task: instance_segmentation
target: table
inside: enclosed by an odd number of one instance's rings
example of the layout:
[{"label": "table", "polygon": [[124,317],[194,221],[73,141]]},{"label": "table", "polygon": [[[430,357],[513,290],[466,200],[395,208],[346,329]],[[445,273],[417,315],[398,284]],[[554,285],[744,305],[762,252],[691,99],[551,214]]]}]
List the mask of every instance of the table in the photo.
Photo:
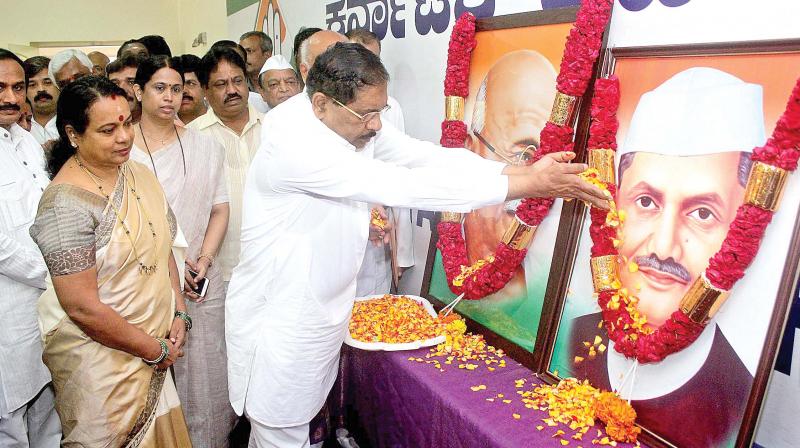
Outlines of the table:
[{"label": "table", "polygon": [[[408,360],[412,358],[425,359],[428,349],[399,352],[368,352],[345,346],[342,353],[345,382],[345,400],[351,413],[355,413],[372,447],[445,447],[484,448],[563,447],[560,439],[552,436],[560,428],[569,435],[574,433],[562,425],[549,427],[541,421],[548,417],[546,412],[525,408],[517,391],[528,390],[542,382],[533,372],[506,356],[506,368],[497,368],[492,373],[483,366],[471,371],[442,363],[443,373],[430,364]],[[583,441],[569,439],[569,447],[593,447],[591,441],[598,432],[593,427],[584,437]],[[515,380],[526,379],[524,388],[515,388]],[[472,391],[469,387],[485,385],[486,390]],[[537,425],[545,426],[542,431],[536,429]],[[519,420],[513,417],[513,413],[520,414]],[[618,447],[633,446],[618,443]]]}]

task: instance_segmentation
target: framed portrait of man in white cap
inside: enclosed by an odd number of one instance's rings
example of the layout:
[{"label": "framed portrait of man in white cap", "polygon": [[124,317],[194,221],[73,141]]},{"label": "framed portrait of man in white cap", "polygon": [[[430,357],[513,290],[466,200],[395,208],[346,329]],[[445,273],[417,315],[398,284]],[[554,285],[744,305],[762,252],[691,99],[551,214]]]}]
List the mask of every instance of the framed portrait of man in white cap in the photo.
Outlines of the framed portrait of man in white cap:
[{"label": "framed portrait of man in white cap", "polygon": [[[647,327],[657,329],[673,315],[695,279],[703,273],[723,242],[743,200],[752,162],[750,157],[754,148],[765,144],[800,74],[800,42],[769,42],[649,48],[614,49],[608,53],[604,66],[620,79],[619,127],[616,152],[617,206],[627,214],[618,244],[621,285],[638,298],[638,312],[647,318]],[[671,447],[726,447],[748,442],[752,436],[797,272],[799,239],[796,230],[800,197],[800,176],[790,177],[783,197],[752,264],[694,342],[658,362],[642,363],[618,353],[605,328],[592,284],[588,216],[571,231],[578,240],[574,261],[563,273],[565,297],[555,298],[554,313],[560,317],[549,337],[552,344],[542,368],[551,377],[585,378],[601,389],[618,391],[637,410],[637,421],[654,441]]]},{"label": "framed portrait of man in white cap", "polygon": [[[515,15],[512,20],[506,17],[478,19],[476,29],[477,46],[472,54],[469,78],[470,93],[466,100],[464,117],[468,130],[468,136],[464,146],[482,157],[511,165],[529,165],[539,144],[539,136],[548,119],[556,93],[556,80],[565,42],[575,19],[576,8],[562,8],[558,10],[532,12]],[[518,352],[527,359],[534,348],[562,207],[559,198],[542,224],[538,227],[523,264],[503,289],[480,300],[462,300],[455,311],[483,326],[480,331],[500,336],[491,341],[513,355]],[[515,218],[515,211],[519,201],[511,201],[506,204],[478,209],[465,215],[463,225],[466,247],[470,264],[493,254],[506,230]],[[422,292],[429,298],[449,304],[456,296],[449,289],[435,236],[431,242]]]}]

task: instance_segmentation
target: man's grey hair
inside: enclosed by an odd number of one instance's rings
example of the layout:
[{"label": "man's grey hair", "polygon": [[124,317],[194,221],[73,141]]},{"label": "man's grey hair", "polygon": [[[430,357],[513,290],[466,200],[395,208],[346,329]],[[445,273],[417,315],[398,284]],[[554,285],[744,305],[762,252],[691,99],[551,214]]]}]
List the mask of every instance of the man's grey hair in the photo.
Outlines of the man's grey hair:
[{"label": "man's grey hair", "polygon": [[[741,152],[739,162],[737,169],[737,178],[738,182],[742,187],[746,187],[748,180],[752,164],[751,157],[751,153],[747,152]],[[632,165],[636,152],[632,152],[621,155],[618,170],[618,181],[617,185],[621,185],[624,172]]]},{"label": "man's grey hair", "polygon": [[273,42],[271,38],[265,33],[261,31],[250,31],[241,35],[239,40],[240,42],[248,38],[253,37],[259,37],[261,44],[261,50],[264,52],[273,53]]},{"label": "man's grey hair", "polygon": [[[306,39],[300,44],[299,51],[299,64],[305,64],[310,71],[311,65],[309,59],[309,53],[310,39]],[[298,69],[299,71],[299,66]]]},{"label": "man's grey hair", "polygon": [[93,67],[93,64],[86,54],[79,50],[75,49],[66,49],[54,55],[51,59],[48,66],[49,76],[55,85],[58,86],[55,77],[56,72],[60,71],[70,60],[75,59],[89,69],[90,73]]},{"label": "man's grey hair", "polygon": [[478,90],[473,108],[470,128],[473,133],[477,132],[482,134],[485,124],[486,107],[487,87],[489,75],[487,74],[484,78]]}]

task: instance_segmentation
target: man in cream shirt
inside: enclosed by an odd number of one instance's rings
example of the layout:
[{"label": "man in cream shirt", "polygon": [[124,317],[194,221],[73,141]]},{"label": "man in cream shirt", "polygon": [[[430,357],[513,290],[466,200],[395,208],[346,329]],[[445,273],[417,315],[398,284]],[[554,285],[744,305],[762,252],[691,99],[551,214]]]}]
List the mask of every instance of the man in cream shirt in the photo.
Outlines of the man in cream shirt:
[{"label": "man in cream shirt", "polygon": [[188,126],[213,137],[225,147],[225,173],[230,201],[230,214],[227,231],[215,262],[221,263],[224,283],[229,283],[232,270],[239,261],[243,190],[248,169],[260,143],[262,114],[249,105],[245,62],[238,52],[229,48],[217,48],[209,51],[202,59],[197,74],[210,107],[206,113],[191,122]]},{"label": "man in cream shirt", "polygon": [[586,165],[560,163],[574,158],[572,153],[553,154],[528,167],[509,167],[474,155],[465,150],[446,149],[407,137],[389,124],[382,124],[380,114],[386,108],[388,75],[379,58],[359,44],[337,43],[318,57],[307,76],[306,93],[297,95],[272,110],[264,120],[261,146],[252,163],[245,190],[241,261],[234,271],[225,307],[230,399],[235,410],[250,417],[256,447],[305,447],[309,445],[309,422],[321,408],[336,377],[340,349],[346,333],[356,289],[356,276],[363,260],[368,235],[369,203],[461,212],[511,199],[529,196],[574,196],[605,207],[604,194],[577,177]]}]

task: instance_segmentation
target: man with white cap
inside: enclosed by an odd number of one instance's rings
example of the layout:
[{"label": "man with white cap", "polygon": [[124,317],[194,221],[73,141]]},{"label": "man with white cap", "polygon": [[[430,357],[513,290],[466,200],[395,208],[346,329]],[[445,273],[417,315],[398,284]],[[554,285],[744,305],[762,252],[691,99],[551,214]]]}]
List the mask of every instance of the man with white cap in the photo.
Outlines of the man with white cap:
[{"label": "man with white cap", "polygon": [[300,92],[300,80],[297,74],[284,56],[277,54],[270,57],[264,64],[259,74],[258,80],[261,90],[261,95],[264,102],[268,105],[270,110]]},{"label": "man with white cap", "polygon": [[[695,279],[704,272],[712,255],[719,250],[743,197],[749,171],[751,150],[765,142],[761,86],[747,83],[725,72],[705,67],[694,67],[678,73],[653,90],[642,95],[633,115],[625,142],[620,152],[617,206],[627,212],[619,254],[632,265],[620,267],[620,281],[639,299],[638,308],[653,328],[660,326],[679,308],[680,301]],[[600,312],[576,318],[572,323],[571,348],[574,356],[585,358],[573,368],[576,377],[589,379],[598,388],[619,390],[623,397],[631,399],[641,422],[680,446],[719,446],[736,437],[753,378],[743,361],[744,356],[730,342],[731,334],[725,334],[713,318],[694,343],[660,362],[640,365],[615,351],[613,341],[608,342],[606,331],[598,328]],[[598,334],[609,349],[604,353],[590,360],[584,342],[592,342]]]},{"label": "man with white cap", "polygon": [[56,54],[52,57],[48,68],[49,74],[58,88],[62,90],[70,83],[75,80],[85,76],[91,75],[93,66],[92,62],[85,53],[76,49],[67,49]]}]

